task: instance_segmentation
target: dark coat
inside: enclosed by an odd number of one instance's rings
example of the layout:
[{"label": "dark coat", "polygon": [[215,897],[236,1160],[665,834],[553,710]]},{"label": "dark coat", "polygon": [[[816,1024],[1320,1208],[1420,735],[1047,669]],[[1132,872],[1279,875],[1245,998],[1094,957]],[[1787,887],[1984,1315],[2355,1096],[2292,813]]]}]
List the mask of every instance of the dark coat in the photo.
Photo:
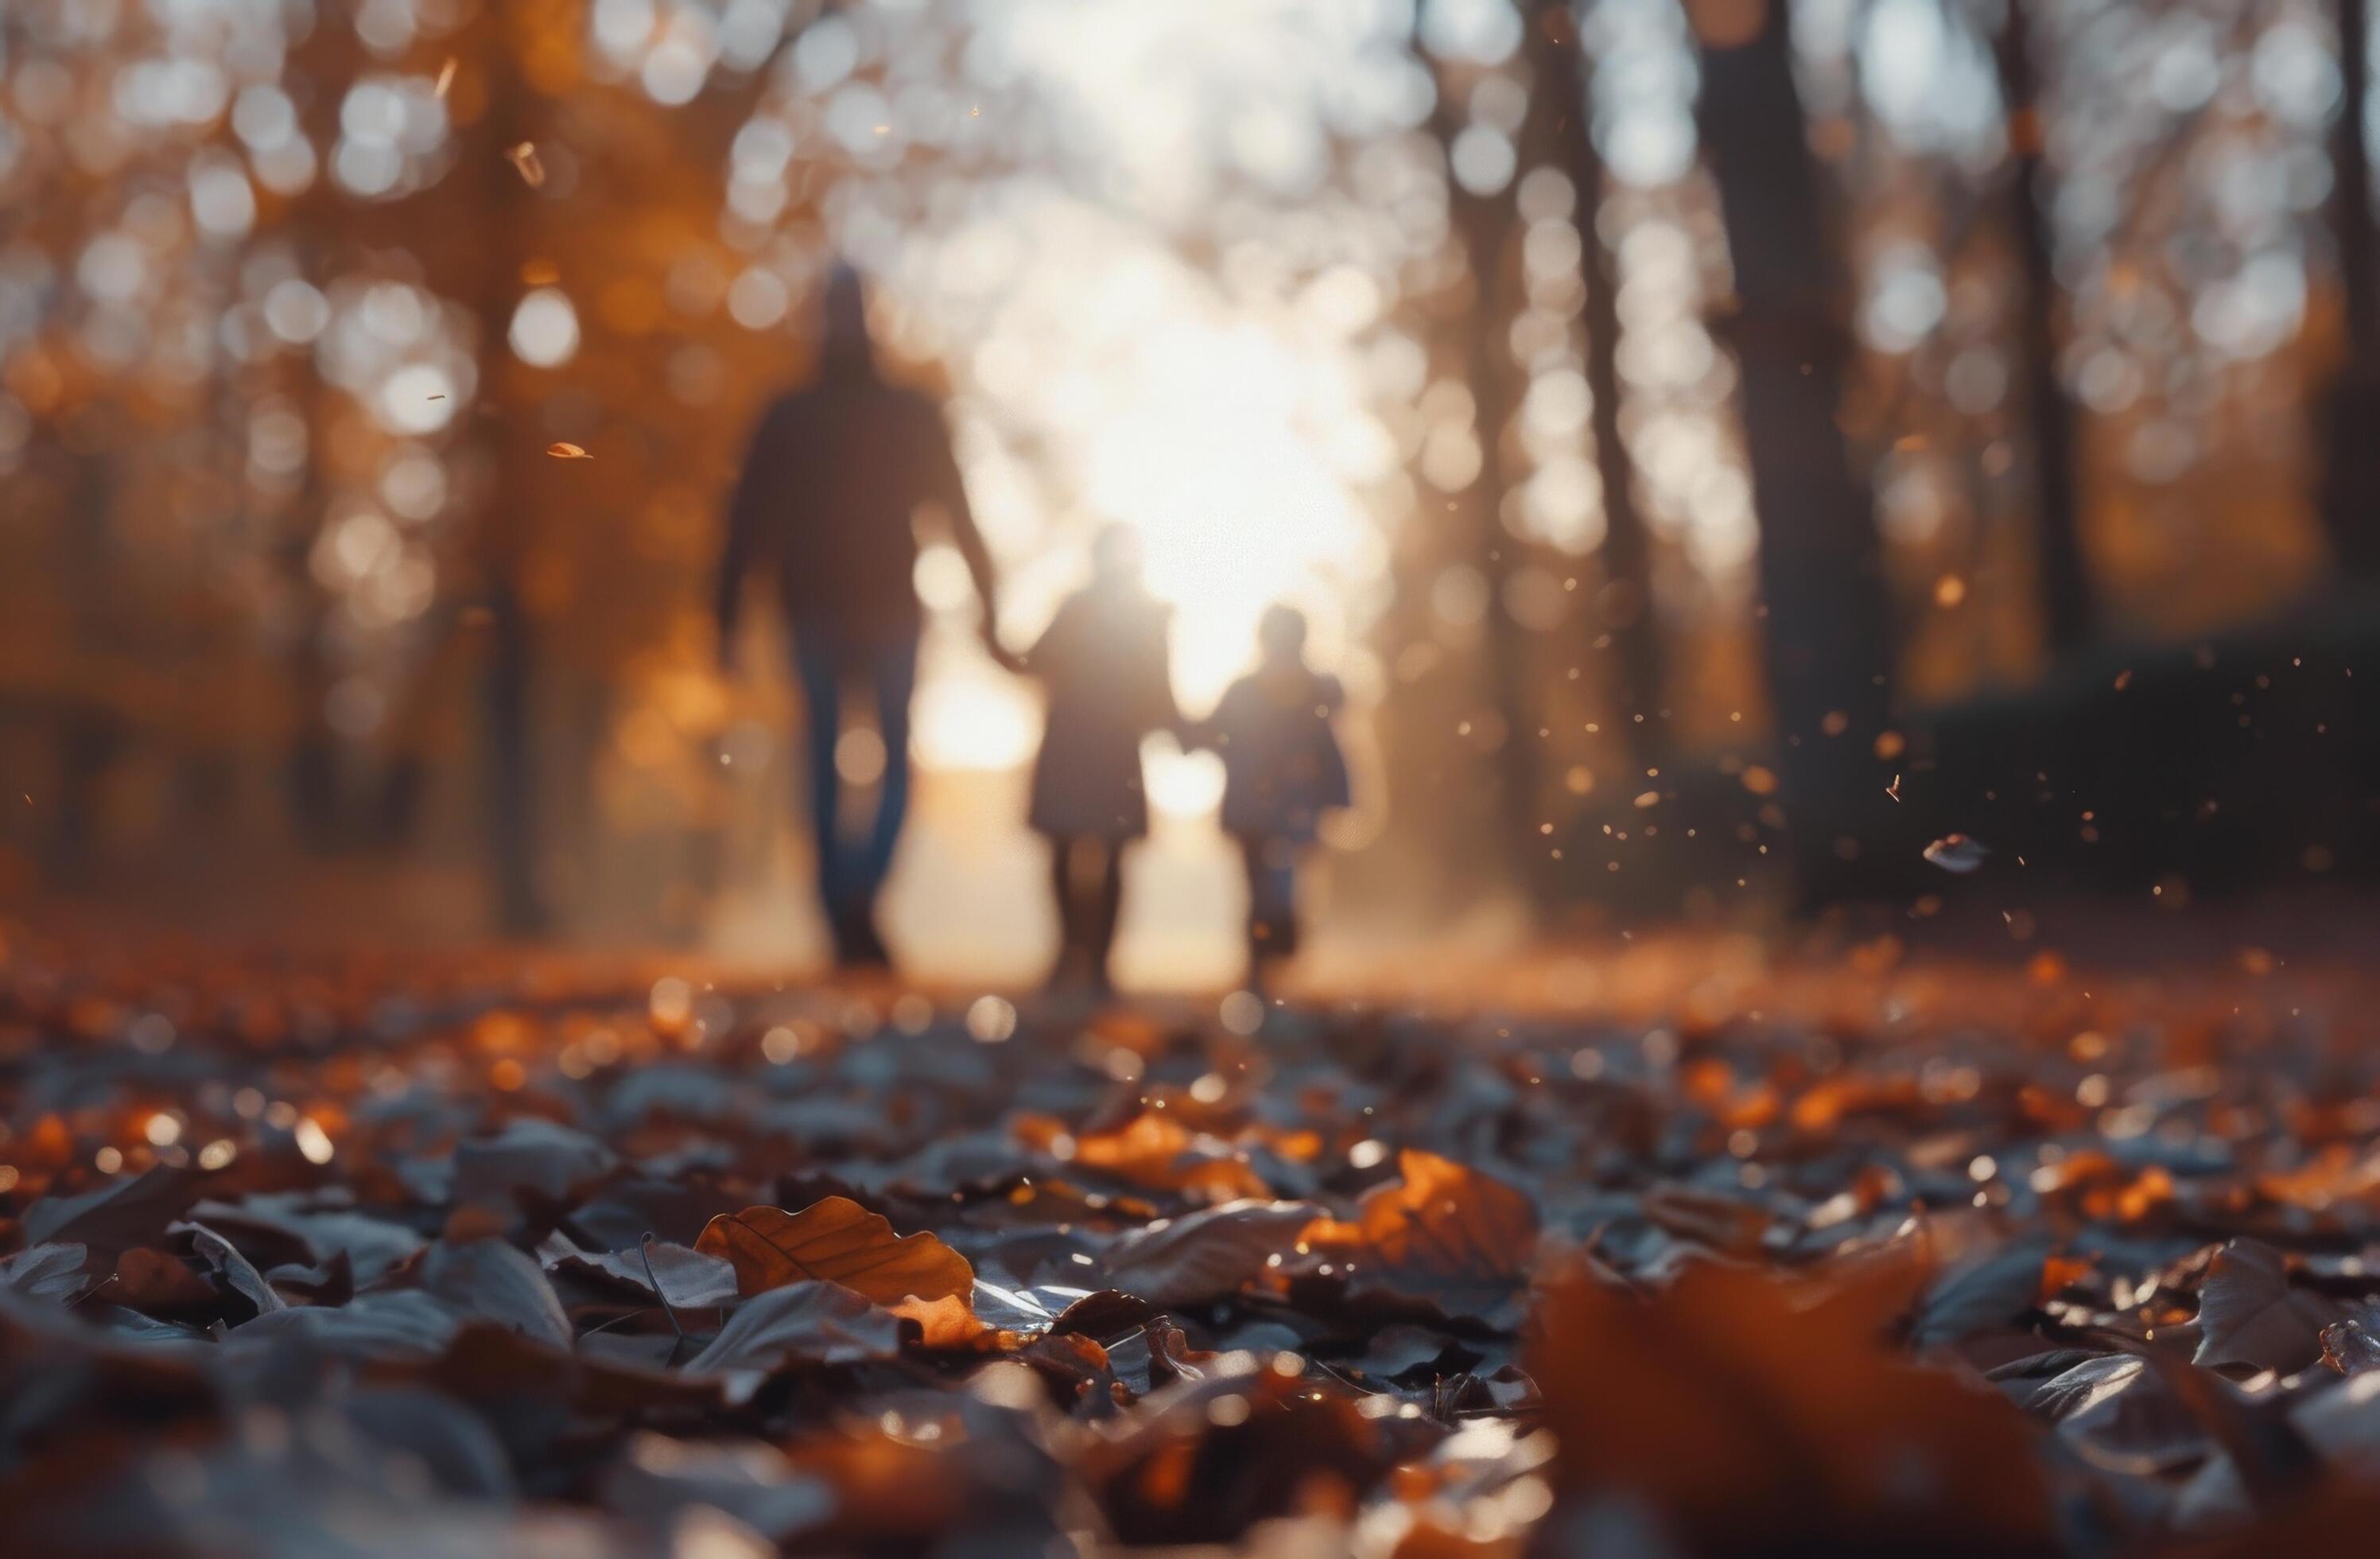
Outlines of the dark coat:
[{"label": "dark coat", "polygon": [[1085,589],[1065,602],[1025,662],[1026,671],[1042,681],[1047,690],[1048,725],[1035,767],[1029,821],[1035,830],[1053,837],[1090,836],[1117,840],[1143,835],[1149,825],[1139,750],[1144,737],[1179,724],[1170,681],[1169,608],[1136,586]]},{"label": "dark coat", "polygon": [[916,637],[923,620],[913,580],[918,548],[911,519],[921,505],[938,504],[972,567],[982,554],[942,417],[931,399],[881,379],[865,359],[832,363],[817,380],[777,399],[764,415],[753,437],[733,503],[718,583],[717,609],[723,640],[732,641],[745,576],[756,566],[769,570],[789,621],[829,636],[864,643]]},{"label": "dark coat", "polygon": [[1220,755],[1227,776],[1220,818],[1224,832],[1243,838],[1281,838],[1303,843],[1315,837],[1321,812],[1350,804],[1351,787],[1347,765],[1330,723],[1345,699],[1337,678],[1296,668],[1285,673],[1265,669],[1233,682],[1202,728],[1201,738]]}]

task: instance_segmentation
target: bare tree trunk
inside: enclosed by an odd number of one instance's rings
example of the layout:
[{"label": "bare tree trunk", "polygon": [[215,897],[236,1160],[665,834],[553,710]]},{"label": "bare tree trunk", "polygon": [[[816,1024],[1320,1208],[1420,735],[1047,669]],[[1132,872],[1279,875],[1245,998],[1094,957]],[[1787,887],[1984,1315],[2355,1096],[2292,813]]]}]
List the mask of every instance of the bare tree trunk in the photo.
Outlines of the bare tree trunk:
[{"label": "bare tree trunk", "polygon": [[1539,91],[1551,118],[1554,138],[1574,192],[1585,334],[1585,370],[1591,399],[1591,426],[1606,528],[1598,554],[1606,583],[1597,603],[1603,627],[1610,633],[1619,665],[1615,684],[1629,746],[1640,767],[1662,763],[1667,742],[1665,667],[1653,589],[1650,540],[1636,501],[1633,467],[1621,432],[1617,284],[1612,259],[1597,228],[1605,189],[1605,167],[1593,138],[1593,112],[1572,0],[1538,0],[1535,29]]},{"label": "bare tree trunk", "polygon": [[[532,728],[535,680],[534,628],[521,594],[531,497],[526,469],[529,435],[498,403],[481,425],[489,483],[479,519],[480,547],[489,619],[481,698],[485,819],[494,912],[501,931],[516,935],[537,934],[550,922],[539,884]],[[530,140],[524,107],[529,90],[517,72],[511,37],[501,12],[488,20],[488,106],[472,153],[480,164],[487,237],[475,288],[483,395],[501,401],[509,320],[528,251],[535,192],[508,159],[508,149]]]},{"label": "bare tree trunk", "polygon": [[2053,652],[2067,652],[2091,640],[2098,625],[2085,545],[2075,447],[2073,409],[2058,369],[2058,288],[2054,267],[2054,238],[2046,216],[2051,195],[2046,175],[2038,80],[2033,59],[2030,17],[2021,0],[2008,0],[2006,19],[1995,47],[2014,172],[2010,211],[2012,236],[2022,260],[2026,286],[2021,333],[2036,492],[2038,564],[2046,638]]},{"label": "bare tree trunk", "polygon": [[1463,122],[1444,96],[1443,84],[1430,128],[1448,162],[1451,216],[1471,281],[1471,306],[1451,322],[1460,333],[1482,463],[1466,493],[1471,560],[1487,582],[1488,599],[1484,619],[1490,697],[1502,729],[1497,758],[1500,834],[1522,886],[1537,897],[1531,866],[1539,852],[1524,846],[1524,834],[1531,845],[1539,789],[1536,718],[1524,628],[1508,609],[1506,587],[1519,542],[1503,524],[1502,505],[1511,486],[1503,442],[1518,406],[1517,368],[1511,353],[1503,278],[1517,217],[1512,187],[1485,196],[1469,193],[1451,177],[1451,150]]},{"label": "bare tree trunk", "polygon": [[2345,359],[2329,393],[2328,440],[2320,501],[2337,560],[2343,574],[2363,582],[2380,580],[2380,443],[2373,433],[2380,422],[2380,270],[2375,270],[2375,245],[2366,120],[2370,84],[2370,32],[2365,0],[2339,0],[2338,15],[2342,97],[2333,144],[2334,190],[2332,220],[2339,255],[2345,314]]},{"label": "bare tree trunk", "polygon": [[1818,174],[1807,144],[1782,5],[1715,0],[1693,10],[1704,43],[1703,133],[1717,182],[1734,268],[1737,311],[1726,332],[1738,352],[1742,375],[1741,411],[1761,534],[1758,572],[1766,622],[1767,674],[1781,751],[1781,790],[1798,888],[1805,900],[1842,892],[1859,880],[1849,864],[1882,844],[1890,822],[1876,746],[1889,724],[1889,628],[1872,495],[1864,476],[1854,472],[1838,417],[1847,352],[1839,275],[1823,225]]},{"label": "bare tree trunk", "polygon": [[98,663],[75,677],[57,704],[57,795],[42,864],[52,884],[72,888],[84,885],[96,869],[101,846],[100,784],[122,749],[124,728],[97,686],[114,672],[119,612],[112,592],[121,588],[113,560],[117,449],[68,435],[60,439],[67,474],[63,583],[75,624],[77,653]]}]

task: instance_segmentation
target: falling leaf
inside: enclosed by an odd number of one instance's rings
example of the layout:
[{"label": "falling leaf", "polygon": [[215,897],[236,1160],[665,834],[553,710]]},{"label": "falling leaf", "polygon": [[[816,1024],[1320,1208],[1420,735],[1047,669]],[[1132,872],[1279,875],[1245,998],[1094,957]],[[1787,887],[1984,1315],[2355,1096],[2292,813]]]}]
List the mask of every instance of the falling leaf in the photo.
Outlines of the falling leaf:
[{"label": "falling leaf", "polygon": [[551,457],[560,459],[592,459],[591,456],[581,446],[570,442],[557,441],[548,446],[547,452]]},{"label": "falling leaf", "polygon": [[455,56],[449,56],[442,65],[433,87],[433,96],[442,101],[446,98],[455,77],[459,62]]},{"label": "falling leaf", "polygon": [[533,189],[541,188],[545,181],[546,174],[534,142],[523,141],[506,150],[505,154],[527,185]]},{"label": "falling leaf", "polygon": [[1901,800],[1900,790],[1901,776],[1896,773],[1891,782],[1886,789],[1886,794],[1898,803]]},{"label": "falling leaf", "polygon": [[1990,852],[1987,846],[1967,835],[1954,833],[1931,841],[1923,853],[1925,859],[1949,872],[1961,875],[1972,873],[1981,867]]}]

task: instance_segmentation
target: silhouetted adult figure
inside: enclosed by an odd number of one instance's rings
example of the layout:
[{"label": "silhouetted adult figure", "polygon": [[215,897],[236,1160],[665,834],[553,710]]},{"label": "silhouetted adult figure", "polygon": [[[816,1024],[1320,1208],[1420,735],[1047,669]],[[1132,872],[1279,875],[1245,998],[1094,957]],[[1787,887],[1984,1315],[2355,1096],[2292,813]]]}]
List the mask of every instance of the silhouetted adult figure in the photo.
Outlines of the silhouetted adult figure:
[{"label": "silhouetted adult figure", "polygon": [[[838,265],[827,284],[820,313],[820,364],[814,379],[774,401],[759,423],[733,500],[718,584],[717,610],[722,668],[731,668],[745,576],[759,567],[773,581],[791,632],[807,702],[809,796],[820,894],[842,962],[885,962],[873,909],[902,829],[909,788],[909,717],[923,619],[913,581],[918,549],[914,523],[927,512],[965,558],[983,606],[983,632],[996,657],[993,570],[970,511],[941,410],[930,398],[881,377],[867,326],[864,286],[856,271]],[[845,839],[839,824],[842,798],[836,755],[844,692],[874,697],[885,759],[874,818],[856,839]]]}]

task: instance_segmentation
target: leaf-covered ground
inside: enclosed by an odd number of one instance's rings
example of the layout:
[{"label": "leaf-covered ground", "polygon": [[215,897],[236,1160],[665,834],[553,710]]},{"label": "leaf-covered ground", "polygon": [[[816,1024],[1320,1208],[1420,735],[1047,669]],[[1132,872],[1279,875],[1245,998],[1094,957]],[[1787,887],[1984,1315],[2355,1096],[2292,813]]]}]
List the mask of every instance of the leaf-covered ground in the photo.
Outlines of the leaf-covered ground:
[{"label": "leaf-covered ground", "polygon": [[505,964],[334,963],[67,950],[18,932],[0,955],[0,1514],[12,1553],[1058,1553],[1214,1542],[1283,1553],[2318,1551],[2363,1551],[2380,1510],[2380,1285],[2379,1057],[2252,956],[2191,986],[2093,984],[2060,966],[1915,977],[1865,953],[1798,984],[1686,993],[1661,1019],[1432,1017],[1354,1005],[944,1004],[888,990],[778,990]]}]

